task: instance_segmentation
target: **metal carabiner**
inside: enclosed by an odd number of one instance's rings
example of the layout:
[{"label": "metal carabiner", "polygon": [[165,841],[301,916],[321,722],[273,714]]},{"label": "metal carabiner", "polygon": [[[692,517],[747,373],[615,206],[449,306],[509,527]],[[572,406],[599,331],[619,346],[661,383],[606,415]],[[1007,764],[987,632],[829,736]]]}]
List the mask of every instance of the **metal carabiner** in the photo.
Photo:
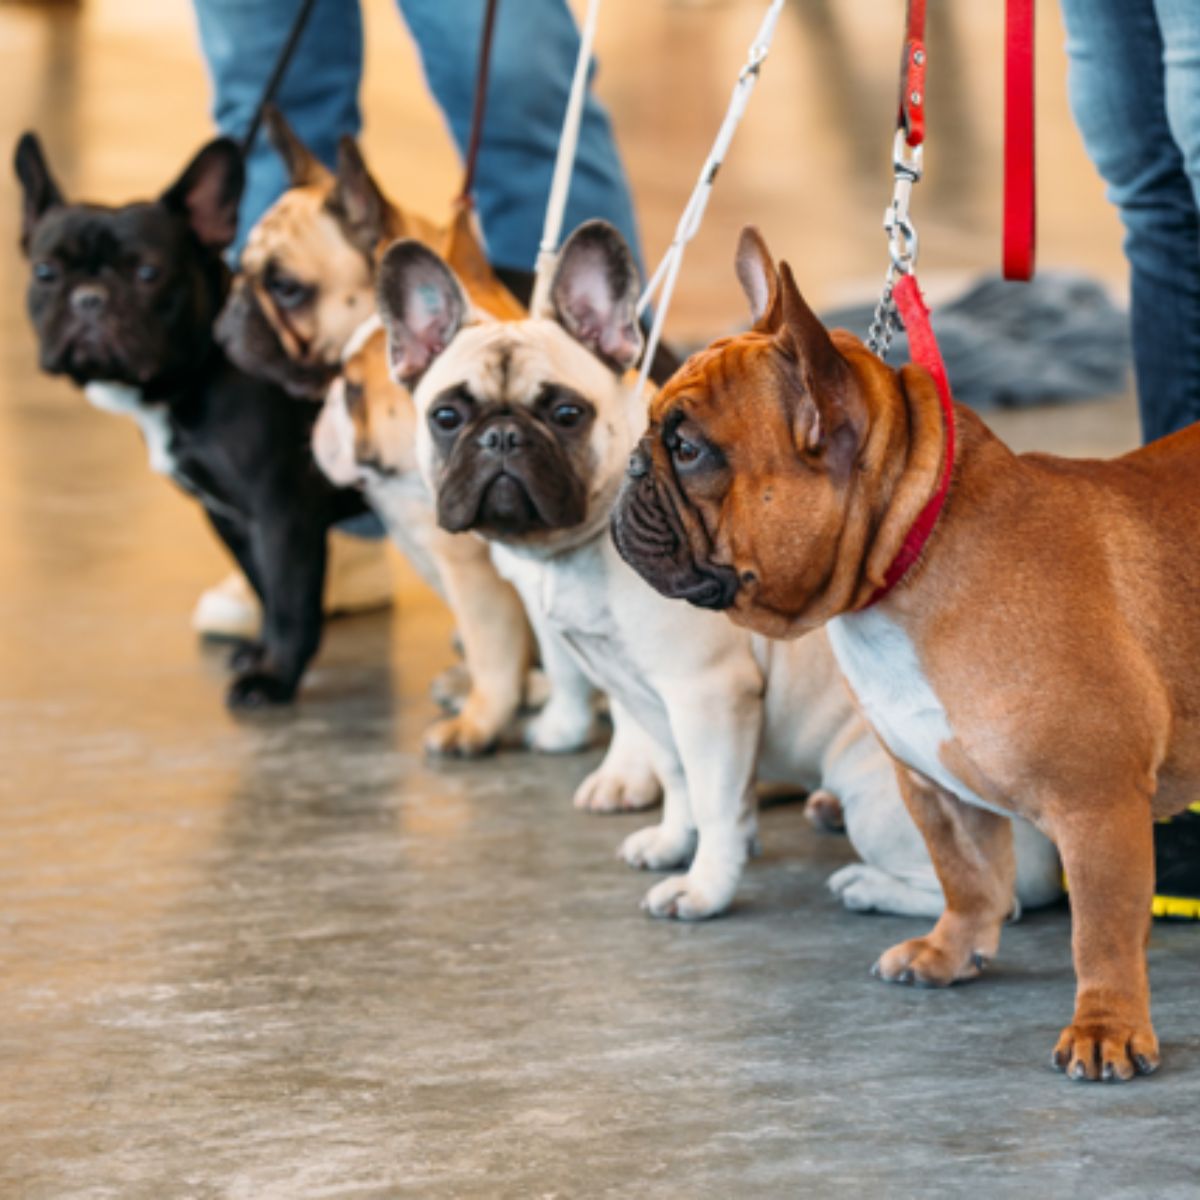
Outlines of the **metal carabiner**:
[{"label": "metal carabiner", "polygon": [[913,185],[921,179],[923,167],[923,145],[909,145],[903,129],[896,131],[893,148],[893,162],[894,184],[892,200],[884,215],[883,226],[888,236],[892,268],[898,274],[910,274],[915,265],[919,243],[916,229],[908,212]]}]

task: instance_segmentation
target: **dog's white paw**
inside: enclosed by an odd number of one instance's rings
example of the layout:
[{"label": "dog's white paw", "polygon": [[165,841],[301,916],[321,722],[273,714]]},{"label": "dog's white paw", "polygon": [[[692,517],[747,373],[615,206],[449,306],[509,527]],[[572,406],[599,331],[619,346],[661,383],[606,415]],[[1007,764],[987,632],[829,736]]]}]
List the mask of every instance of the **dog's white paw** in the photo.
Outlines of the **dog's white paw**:
[{"label": "dog's white paw", "polygon": [[610,768],[603,764],[585,778],[577,788],[573,798],[574,808],[594,813],[604,813],[641,810],[654,806],[661,799],[661,787],[651,771],[627,772]]},{"label": "dog's white paw", "polygon": [[827,880],[827,886],[848,910],[864,912],[875,912],[935,918],[941,915],[945,903],[940,892],[923,890],[865,863],[852,863],[838,870]]},{"label": "dog's white paw", "polygon": [[659,882],[646,893],[641,905],[643,910],[654,917],[697,920],[715,916],[727,909],[732,899],[733,889],[719,881],[706,882],[695,876],[699,873],[692,871],[685,875],[673,876]]},{"label": "dog's white paw", "polygon": [[628,836],[619,847],[618,856],[632,867],[653,870],[673,869],[687,863],[692,858],[696,842],[696,834],[692,830],[660,824],[644,828]]},{"label": "dog's white paw", "polygon": [[585,749],[593,742],[596,730],[596,722],[590,709],[582,709],[573,705],[556,705],[552,699],[543,710],[526,725],[524,739],[527,747],[538,752],[550,754],[569,753]]}]

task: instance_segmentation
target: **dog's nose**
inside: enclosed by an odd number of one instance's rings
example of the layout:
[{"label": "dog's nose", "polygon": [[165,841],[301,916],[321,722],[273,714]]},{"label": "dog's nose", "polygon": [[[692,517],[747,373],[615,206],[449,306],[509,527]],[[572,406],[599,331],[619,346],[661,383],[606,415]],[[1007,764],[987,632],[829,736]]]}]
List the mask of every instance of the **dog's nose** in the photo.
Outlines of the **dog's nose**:
[{"label": "dog's nose", "polygon": [[644,446],[639,446],[631,455],[628,462],[627,473],[632,479],[640,479],[649,474],[651,467],[651,459]]},{"label": "dog's nose", "polygon": [[84,316],[96,316],[106,307],[108,297],[106,289],[101,286],[93,284],[79,285],[72,291],[70,303],[73,310],[78,314]]},{"label": "dog's nose", "polygon": [[479,445],[485,450],[493,454],[511,453],[526,444],[526,437],[519,423],[511,419],[503,419],[491,423],[479,434]]}]

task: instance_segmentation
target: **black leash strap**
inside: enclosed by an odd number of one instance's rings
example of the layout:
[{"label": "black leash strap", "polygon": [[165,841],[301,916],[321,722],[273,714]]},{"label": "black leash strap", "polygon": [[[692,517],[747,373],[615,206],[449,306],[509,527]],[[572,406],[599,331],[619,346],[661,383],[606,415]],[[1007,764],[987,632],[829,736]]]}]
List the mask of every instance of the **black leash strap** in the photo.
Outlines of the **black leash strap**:
[{"label": "black leash strap", "polygon": [[459,197],[459,204],[470,204],[474,187],[477,163],[481,143],[493,39],[498,0],[487,0],[479,52],[470,135],[465,160],[464,177]]},{"label": "black leash strap", "polygon": [[315,4],[316,0],[300,0],[300,5],[286,40],[279,53],[247,129],[239,146],[244,158],[248,156],[261,125],[265,109],[272,102],[286,72]]}]

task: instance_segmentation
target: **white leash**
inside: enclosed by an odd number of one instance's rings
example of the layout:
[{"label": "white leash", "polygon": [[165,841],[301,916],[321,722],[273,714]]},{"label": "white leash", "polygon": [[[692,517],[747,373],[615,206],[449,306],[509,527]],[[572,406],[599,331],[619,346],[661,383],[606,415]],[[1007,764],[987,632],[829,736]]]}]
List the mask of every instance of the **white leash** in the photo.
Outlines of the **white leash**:
[{"label": "white leash", "polygon": [[589,0],[576,64],[558,148],[535,270],[535,280],[530,309],[532,313],[540,312],[548,299],[548,291],[555,264],[572,175],[601,0]]},{"label": "white leash", "polygon": [[711,194],[715,179],[746,109],[761,67],[767,56],[785,0],[771,0],[734,88],[725,117],[678,224],[672,241],[638,301],[637,311],[639,318],[658,292],[660,297],[643,357],[638,379],[638,393],[645,389],[682,262],[686,245],[698,231]]}]

